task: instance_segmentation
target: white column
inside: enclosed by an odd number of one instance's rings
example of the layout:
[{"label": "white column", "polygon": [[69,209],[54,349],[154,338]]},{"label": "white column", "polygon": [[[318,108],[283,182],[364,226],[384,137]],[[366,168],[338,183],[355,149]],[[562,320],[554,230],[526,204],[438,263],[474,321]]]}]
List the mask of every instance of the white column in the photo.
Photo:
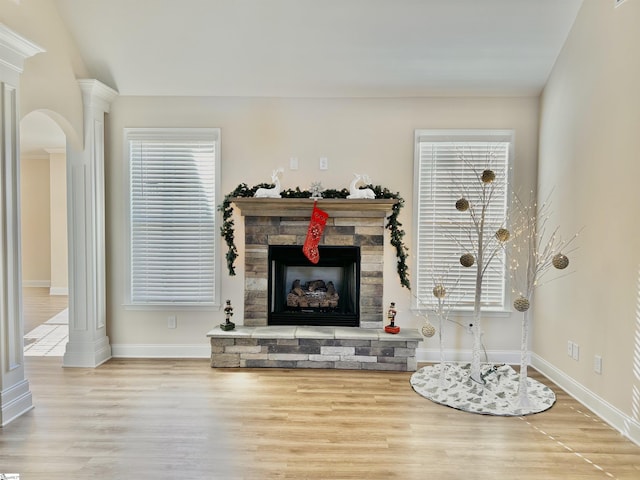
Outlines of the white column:
[{"label": "white column", "polygon": [[63,360],[63,367],[95,367],[111,358],[111,348],[106,334],[105,267],[105,229],[104,168],[104,115],[109,112],[110,103],[118,93],[96,80],[78,80],[82,91],[84,108],[84,150],[79,152],[68,142],[67,147],[67,190],[69,261],[69,338]]},{"label": "white column", "polygon": [[0,426],[4,426],[33,407],[29,384],[25,377],[24,364],[22,302],[21,288],[22,280],[21,275],[19,182],[19,79],[23,70],[24,60],[44,50],[0,24],[0,202]]}]

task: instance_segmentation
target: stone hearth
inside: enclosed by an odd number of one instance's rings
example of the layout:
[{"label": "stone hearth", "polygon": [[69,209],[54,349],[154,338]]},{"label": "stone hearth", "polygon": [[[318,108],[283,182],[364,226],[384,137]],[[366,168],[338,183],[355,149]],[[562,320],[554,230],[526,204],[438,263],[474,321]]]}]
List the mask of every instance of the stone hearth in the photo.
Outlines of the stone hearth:
[{"label": "stone hearth", "polygon": [[414,329],[404,329],[398,334],[387,334],[381,329],[368,329],[348,327],[299,327],[293,326],[245,327],[241,326],[232,331],[224,331],[218,328],[208,332],[211,343],[211,367],[235,367],[258,368],[265,367],[288,368],[315,368],[402,371],[416,371],[415,349],[422,336]]}]

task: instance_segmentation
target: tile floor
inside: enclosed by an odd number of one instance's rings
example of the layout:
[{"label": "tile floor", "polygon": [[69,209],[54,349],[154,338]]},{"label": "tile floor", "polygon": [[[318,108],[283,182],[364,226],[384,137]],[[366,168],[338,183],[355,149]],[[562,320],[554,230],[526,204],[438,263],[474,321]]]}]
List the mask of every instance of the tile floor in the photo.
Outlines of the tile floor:
[{"label": "tile floor", "polygon": [[65,352],[65,346],[68,340],[68,309],[64,309],[41,325],[29,332],[24,337],[24,356],[63,356]]}]

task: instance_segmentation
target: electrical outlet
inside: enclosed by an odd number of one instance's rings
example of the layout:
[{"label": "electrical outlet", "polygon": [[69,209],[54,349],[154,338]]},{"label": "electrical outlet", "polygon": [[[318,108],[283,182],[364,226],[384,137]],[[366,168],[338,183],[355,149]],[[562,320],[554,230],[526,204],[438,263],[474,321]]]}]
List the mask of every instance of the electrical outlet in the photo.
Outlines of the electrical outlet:
[{"label": "electrical outlet", "polygon": [[599,355],[595,355],[594,358],[594,372],[598,374],[602,374],[602,357]]},{"label": "electrical outlet", "polygon": [[321,170],[328,170],[328,158],[326,157],[320,157],[319,164],[320,171]]},{"label": "electrical outlet", "polygon": [[177,328],[177,317],[174,315],[170,315],[172,316],[168,316],[167,321],[168,319],[168,327],[169,329],[173,329]]},{"label": "electrical outlet", "polygon": [[567,346],[567,354],[569,357],[573,357],[573,342],[569,340]]},{"label": "electrical outlet", "polygon": [[299,166],[299,162],[297,157],[291,157],[290,160],[290,170],[298,170]]},{"label": "electrical outlet", "polygon": [[572,358],[577,361],[579,360],[579,345],[576,343],[574,343],[573,346]]}]

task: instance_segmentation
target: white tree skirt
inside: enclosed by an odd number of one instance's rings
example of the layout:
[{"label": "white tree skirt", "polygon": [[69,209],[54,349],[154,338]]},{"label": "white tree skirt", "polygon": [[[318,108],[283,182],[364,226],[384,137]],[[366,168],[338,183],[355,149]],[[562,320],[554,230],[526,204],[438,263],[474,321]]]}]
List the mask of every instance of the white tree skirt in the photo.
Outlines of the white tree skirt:
[{"label": "white tree skirt", "polygon": [[416,392],[436,403],[472,413],[503,416],[522,416],[541,412],[550,408],[556,401],[555,394],[550,388],[531,378],[527,377],[527,395],[522,402],[519,396],[519,374],[509,365],[483,365],[480,370],[485,383],[481,384],[470,379],[470,364],[443,363],[444,373],[441,379],[441,364],[423,367],[411,375],[411,385]]}]

